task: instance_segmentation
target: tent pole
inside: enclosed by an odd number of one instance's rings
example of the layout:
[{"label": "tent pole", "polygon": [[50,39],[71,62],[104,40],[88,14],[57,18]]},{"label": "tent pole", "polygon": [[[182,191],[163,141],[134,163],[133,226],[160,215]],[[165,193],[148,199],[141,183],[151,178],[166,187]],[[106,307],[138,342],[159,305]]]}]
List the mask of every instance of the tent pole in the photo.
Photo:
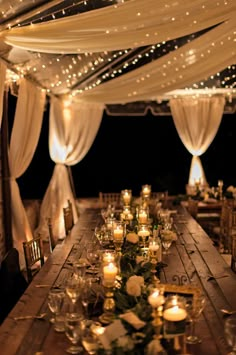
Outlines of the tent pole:
[{"label": "tent pole", "polygon": [[6,252],[10,250],[13,246],[12,227],[11,199],[10,178],[10,173],[8,157],[9,146],[8,143],[8,91],[4,90],[4,97],[3,112],[1,132],[1,146],[2,180],[2,189],[3,211],[3,229],[4,233],[5,243]]}]

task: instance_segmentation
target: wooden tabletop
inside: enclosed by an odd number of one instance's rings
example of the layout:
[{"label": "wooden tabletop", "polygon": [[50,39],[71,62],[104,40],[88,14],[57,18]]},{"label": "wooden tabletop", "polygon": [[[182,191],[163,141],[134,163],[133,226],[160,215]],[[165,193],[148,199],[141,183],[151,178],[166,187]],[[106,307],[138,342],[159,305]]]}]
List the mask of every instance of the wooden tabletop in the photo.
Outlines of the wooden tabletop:
[{"label": "wooden tabletop", "polygon": [[[227,265],[212,243],[210,239],[200,226],[188,213],[185,208],[179,206],[176,214],[173,214],[174,223],[178,236],[178,240],[172,244],[169,255],[162,258],[169,265],[164,268],[161,277],[161,282],[172,283],[178,283],[180,280],[185,283],[192,283],[200,285],[207,298],[207,304],[196,326],[196,332],[202,339],[202,343],[189,346],[188,350],[189,354],[198,355],[226,355],[230,350],[226,343],[224,336],[224,319],[220,311],[221,308],[231,308],[236,309],[236,276]],[[0,327],[0,353],[6,355],[32,355],[36,354],[49,355],[64,355],[69,343],[64,334],[56,333],[49,321],[50,314],[47,315],[45,320],[29,320],[15,321],[14,317],[29,314],[36,315],[48,311],[47,302],[48,291],[52,286],[63,285],[72,271],[71,263],[75,257],[77,245],[91,239],[97,224],[101,222],[100,210],[87,208],[80,217],[70,236],[63,243],[58,244],[17,304]],[[44,284],[46,287],[37,287]]]}]

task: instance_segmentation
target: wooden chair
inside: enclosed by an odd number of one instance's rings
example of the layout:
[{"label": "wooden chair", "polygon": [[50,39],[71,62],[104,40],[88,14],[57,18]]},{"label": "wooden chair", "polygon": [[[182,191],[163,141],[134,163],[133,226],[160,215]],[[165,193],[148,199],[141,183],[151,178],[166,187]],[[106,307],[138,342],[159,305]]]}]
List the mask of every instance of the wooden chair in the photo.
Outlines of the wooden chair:
[{"label": "wooden chair", "polygon": [[187,209],[189,213],[190,213],[192,217],[196,219],[197,218],[198,210],[198,200],[196,200],[189,198],[188,201]]},{"label": "wooden chair", "polygon": [[56,241],[53,233],[52,223],[52,219],[50,218],[48,218],[47,221],[49,236],[49,249],[51,253],[54,249],[56,245]]},{"label": "wooden chair", "polygon": [[108,192],[104,193],[105,192],[99,192],[99,202],[100,208],[107,207],[109,203],[110,204],[114,204],[116,207],[120,206],[121,200],[121,193],[112,192]]},{"label": "wooden chair", "polygon": [[35,275],[43,265],[44,263],[44,256],[43,243],[41,237],[42,236],[38,236],[28,241],[23,242],[23,247],[25,259],[26,267],[27,278],[29,283],[30,283]]},{"label": "wooden chair", "polygon": [[65,207],[63,207],[63,214],[64,218],[65,232],[66,236],[68,236],[70,232],[74,225],[74,220],[73,213],[72,204],[70,200],[68,200],[68,205]]}]

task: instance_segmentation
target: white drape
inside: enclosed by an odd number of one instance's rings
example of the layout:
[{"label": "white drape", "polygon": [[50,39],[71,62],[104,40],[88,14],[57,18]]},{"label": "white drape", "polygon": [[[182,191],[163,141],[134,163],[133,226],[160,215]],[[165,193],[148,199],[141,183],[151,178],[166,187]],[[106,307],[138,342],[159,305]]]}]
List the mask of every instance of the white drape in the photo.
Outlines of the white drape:
[{"label": "white drape", "polygon": [[222,118],[225,101],[225,98],[221,96],[216,96],[212,97],[193,98],[189,97],[173,99],[169,102],[172,115],[176,129],[182,142],[186,148],[193,156],[190,171],[189,180],[188,185],[194,185],[196,181],[204,185],[208,184],[207,183],[199,156],[201,156],[208,148],[214,139],[219,127]]},{"label": "white drape", "polygon": [[40,213],[40,222],[37,231],[42,233],[42,235],[46,235],[47,225],[46,219],[51,216],[53,223],[53,232],[56,238],[63,238],[65,234],[63,215],[63,206],[67,205],[67,200],[70,199],[73,207],[74,221],[76,222],[78,218],[74,197],[71,188],[68,173],[66,166],[74,165],[81,161],[90,148],[95,138],[101,122],[104,107],[100,104],[78,104],[60,100],[55,97],[51,99],[50,115],[49,138],[49,149],[51,159],[56,163],[52,177],[42,202]]},{"label": "white drape", "polygon": [[12,220],[12,230],[14,246],[18,249],[20,258],[20,265],[24,267],[23,249],[22,242],[32,238],[32,233],[23,204],[21,198],[19,188],[16,179],[24,173],[28,167],[34,154],[38,141],[41,129],[43,116],[44,106],[46,97],[45,92],[38,88],[33,84],[24,79],[21,79],[13,127],[12,130],[10,142],[9,157],[9,162],[11,178],[10,182],[11,188]]},{"label": "white drape", "polygon": [[227,66],[235,63],[236,51],[233,39],[235,39],[235,21],[231,20],[221,25],[198,38],[158,59],[151,62],[110,81],[77,95],[76,99],[97,102],[104,102],[108,104],[125,103],[146,100],[156,100],[161,95],[168,93],[173,90],[184,88],[189,85],[196,83],[209,77],[226,68]]},{"label": "white drape", "polygon": [[0,128],[1,126],[3,110],[3,104],[4,90],[5,84],[6,72],[6,68],[5,64],[3,64],[0,60]]},{"label": "white drape", "polygon": [[111,51],[115,50],[139,47],[173,39],[193,33],[220,23],[230,18],[234,18],[233,12],[236,10],[236,5],[234,0],[228,1],[219,0],[215,1],[211,0],[159,0],[157,4],[156,0],[132,0],[112,6],[109,6],[65,18],[55,19],[47,22],[20,27],[16,27],[2,32],[1,36],[6,43],[19,48],[47,53],[71,53]]}]

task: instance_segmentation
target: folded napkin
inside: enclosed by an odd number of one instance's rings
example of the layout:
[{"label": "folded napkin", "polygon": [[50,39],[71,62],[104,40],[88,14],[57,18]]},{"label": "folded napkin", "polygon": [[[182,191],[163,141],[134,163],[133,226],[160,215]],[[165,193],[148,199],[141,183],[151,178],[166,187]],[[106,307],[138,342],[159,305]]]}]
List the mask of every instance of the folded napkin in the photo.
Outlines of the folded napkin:
[{"label": "folded napkin", "polygon": [[118,320],[114,320],[111,324],[106,327],[104,333],[98,336],[98,337],[104,348],[105,349],[107,350],[111,348],[111,342],[123,336],[127,333],[127,331],[123,325],[121,321],[122,320],[116,319]]},{"label": "folded napkin", "polygon": [[145,326],[146,324],[145,322],[141,320],[138,316],[133,313],[133,312],[130,311],[120,315],[120,319],[121,318],[130,324],[137,330],[138,330]]}]

